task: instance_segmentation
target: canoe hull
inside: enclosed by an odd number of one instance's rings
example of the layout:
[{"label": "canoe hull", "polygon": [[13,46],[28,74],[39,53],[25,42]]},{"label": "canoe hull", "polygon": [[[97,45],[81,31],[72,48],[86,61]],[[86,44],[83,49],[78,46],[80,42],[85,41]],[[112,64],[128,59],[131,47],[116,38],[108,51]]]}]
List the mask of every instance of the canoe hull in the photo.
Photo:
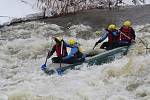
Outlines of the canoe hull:
[{"label": "canoe hull", "polygon": [[[86,63],[90,66],[95,65],[100,65],[106,63],[108,63],[116,59],[118,59],[122,57],[127,54],[128,50],[129,47],[125,46],[126,47],[122,47],[116,48],[112,50],[106,51],[102,53],[100,53],[92,57],[87,57],[84,63]],[[56,73],[58,68],[60,68],[60,64],[57,64],[53,63],[45,69],[44,72],[49,75]],[[83,62],[78,62],[80,63],[70,64],[61,64],[61,68],[62,72],[66,71],[68,69],[75,69],[76,66],[79,65],[83,64]]]}]

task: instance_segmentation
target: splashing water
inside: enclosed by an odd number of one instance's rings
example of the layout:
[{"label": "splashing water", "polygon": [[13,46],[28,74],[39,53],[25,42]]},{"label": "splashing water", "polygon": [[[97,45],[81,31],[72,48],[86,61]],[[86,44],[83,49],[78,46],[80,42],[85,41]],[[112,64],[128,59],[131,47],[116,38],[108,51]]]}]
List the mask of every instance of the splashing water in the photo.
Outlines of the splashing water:
[{"label": "splashing water", "polygon": [[[150,73],[150,61],[149,48],[147,51],[144,49],[146,43],[149,47],[150,39],[150,26],[149,24],[141,26],[135,26],[137,34],[137,38],[136,43],[131,49],[128,55],[122,58],[123,59],[116,60],[111,63],[106,64],[97,66],[98,65],[94,65],[87,68],[83,63],[81,70],[69,70],[66,74],[62,76],[58,76],[57,74],[50,76],[45,75],[40,69],[40,67],[44,62],[46,55],[47,51],[51,44],[51,36],[52,36],[58,33],[63,33],[63,30],[59,26],[52,24],[48,24],[37,22],[27,22],[29,23],[24,23],[14,26],[7,26],[0,30],[0,39],[1,37],[0,44],[0,100],[149,100],[150,98]],[[76,38],[81,45],[85,51],[91,49],[98,38],[96,39],[91,39],[87,40]],[[73,32],[77,29],[83,31],[83,27],[91,30],[91,28],[84,26],[77,25],[76,27],[72,26],[68,31]],[[70,37],[64,36],[64,40],[66,40]],[[51,63],[50,58],[47,63],[49,64]]]}]

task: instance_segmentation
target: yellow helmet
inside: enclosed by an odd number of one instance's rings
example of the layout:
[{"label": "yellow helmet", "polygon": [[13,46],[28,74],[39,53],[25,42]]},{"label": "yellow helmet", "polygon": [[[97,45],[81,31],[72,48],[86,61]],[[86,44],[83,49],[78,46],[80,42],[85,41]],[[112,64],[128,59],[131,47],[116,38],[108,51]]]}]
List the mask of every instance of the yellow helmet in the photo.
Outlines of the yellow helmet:
[{"label": "yellow helmet", "polygon": [[116,29],[116,26],[114,24],[111,24],[108,26],[108,30],[112,30]]},{"label": "yellow helmet", "polygon": [[122,24],[125,26],[130,27],[131,26],[131,22],[130,21],[126,21]]},{"label": "yellow helmet", "polygon": [[74,45],[76,43],[75,39],[71,38],[72,39],[68,39],[70,40],[68,41],[70,45]]}]

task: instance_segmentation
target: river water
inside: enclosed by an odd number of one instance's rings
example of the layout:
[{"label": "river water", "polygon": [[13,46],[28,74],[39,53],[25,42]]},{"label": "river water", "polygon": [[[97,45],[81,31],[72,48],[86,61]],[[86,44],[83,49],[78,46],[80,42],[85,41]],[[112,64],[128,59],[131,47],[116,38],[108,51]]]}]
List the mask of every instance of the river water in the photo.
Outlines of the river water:
[{"label": "river water", "polygon": [[[149,50],[145,50],[146,44],[149,46],[150,40],[150,27],[148,15],[150,14],[147,9],[143,9],[142,10],[140,6],[141,11],[129,8],[125,11],[130,11],[127,18],[131,17],[134,24],[133,26],[136,32],[137,37],[135,45],[130,50],[128,55],[118,60],[117,59],[111,63],[106,64],[97,66],[98,65],[87,67],[87,65],[83,63],[81,70],[70,70],[62,76],[55,74],[51,76],[47,76],[40,70],[40,66],[45,62],[46,53],[53,43],[50,36],[62,33],[64,40],[68,40],[69,36],[74,37],[81,45],[85,50],[90,50],[99,37],[94,34],[94,30],[100,28],[107,23],[113,21],[120,25],[122,21],[126,14],[121,11],[117,12],[112,11],[110,13],[103,11],[102,17],[104,13],[111,16],[111,13],[114,12],[118,18],[115,17],[114,19],[111,17],[107,20],[103,20],[103,24],[102,26],[97,20],[90,16],[91,12],[100,15],[95,10],[89,11],[89,18],[85,19],[85,17],[81,20],[75,20],[76,16],[67,16],[59,18],[50,19],[31,22],[22,23],[12,26],[6,26],[0,29],[0,90],[0,100],[150,100],[150,60]],[[130,17],[132,10],[139,13],[135,13],[137,16]],[[48,59],[48,64],[50,64],[52,60]],[[91,35],[85,35],[84,32],[86,32]],[[74,20],[70,20],[69,21],[70,17],[74,18]],[[100,17],[95,17],[98,19],[102,20]],[[142,21],[142,16],[145,16]],[[147,8],[150,6],[143,6]],[[82,16],[86,16],[87,13]],[[66,24],[63,26],[64,22]],[[68,29],[66,27],[69,25]],[[143,11],[143,15],[141,14]]]},{"label": "river water", "polygon": [[132,21],[134,25],[142,25],[148,23],[150,23],[150,5],[143,5],[145,6],[140,5],[142,6],[132,7],[120,8],[120,10],[116,9],[113,9],[110,11],[106,9],[100,10],[102,9],[94,9],[86,11],[80,12],[74,15],[75,16],[69,15],[65,16],[56,18],[50,18],[42,20],[43,21],[47,23],[51,23],[56,24],[60,26],[62,26],[66,28],[70,26],[71,25],[82,24],[91,26],[92,28],[97,30],[98,29],[106,26],[111,23],[117,24],[119,26],[123,24],[121,23],[125,20],[130,20]]}]

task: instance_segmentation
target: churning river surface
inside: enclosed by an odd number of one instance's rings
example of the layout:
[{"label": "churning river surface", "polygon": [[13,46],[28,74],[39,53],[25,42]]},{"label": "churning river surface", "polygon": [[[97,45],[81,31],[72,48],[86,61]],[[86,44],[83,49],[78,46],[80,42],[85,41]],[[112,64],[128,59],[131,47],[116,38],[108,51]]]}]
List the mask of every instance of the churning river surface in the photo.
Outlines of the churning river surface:
[{"label": "churning river surface", "polygon": [[[38,21],[20,23],[12,26],[6,26],[0,29],[0,100],[150,100],[150,53],[149,55],[150,50],[145,48],[148,47],[149,49],[150,39],[150,19],[148,15],[150,15],[149,10],[150,6],[148,5],[146,6],[142,6],[135,8],[122,9],[121,11],[104,11],[94,10],[89,11],[89,13],[85,12],[83,15],[79,14],[72,16],[42,20]],[[97,65],[86,67],[86,64],[83,64],[81,70],[71,70],[62,76],[55,74],[51,76],[47,76],[41,71],[40,66],[45,62],[45,58],[48,50],[54,42],[51,40],[51,36],[58,34],[63,34],[63,38],[67,41],[69,37],[74,37],[81,45],[85,51],[91,49],[96,41],[98,40],[99,36],[94,34],[95,30],[103,31],[99,27],[101,28],[112,22],[116,23],[119,27],[122,21],[127,20],[125,19],[130,19],[133,23],[133,28],[135,29],[137,37],[135,45],[131,47],[127,56],[125,56],[121,59],[117,59],[110,63],[97,66]],[[50,64],[52,60],[48,59],[48,64]],[[87,14],[89,18],[85,18]],[[103,18],[97,16],[105,16]],[[99,19],[100,24],[96,19],[98,19]],[[81,20],[80,18],[76,16],[80,16]],[[113,14],[113,17],[110,15]],[[92,17],[92,15],[96,18]]]}]

